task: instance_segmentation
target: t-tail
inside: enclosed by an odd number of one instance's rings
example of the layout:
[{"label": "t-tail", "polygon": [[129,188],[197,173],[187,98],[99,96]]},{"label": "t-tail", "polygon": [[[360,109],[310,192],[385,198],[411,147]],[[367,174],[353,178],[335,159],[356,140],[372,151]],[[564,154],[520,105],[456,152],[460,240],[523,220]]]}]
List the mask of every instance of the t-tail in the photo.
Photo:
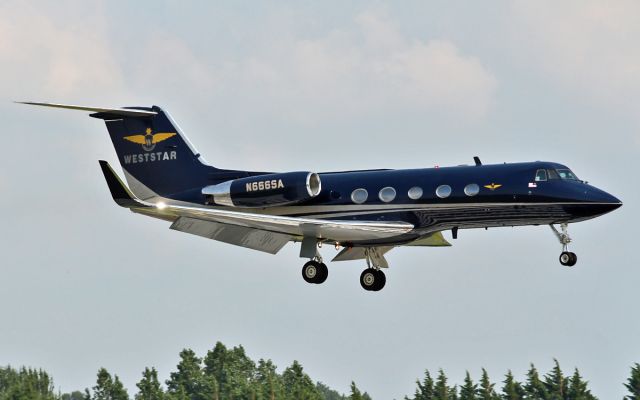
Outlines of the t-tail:
[{"label": "t-tail", "polygon": [[130,107],[115,109],[43,103],[23,102],[27,104],[86,111],[92,112],[91,117],[104,120],[131,191],[139,198],[144,200],[159,196],[178,200],[199,197],[202,187],[249,175],[246,171],[222,170],[209,165],[205,162],[167,112],[158,106],[146,107]]}]

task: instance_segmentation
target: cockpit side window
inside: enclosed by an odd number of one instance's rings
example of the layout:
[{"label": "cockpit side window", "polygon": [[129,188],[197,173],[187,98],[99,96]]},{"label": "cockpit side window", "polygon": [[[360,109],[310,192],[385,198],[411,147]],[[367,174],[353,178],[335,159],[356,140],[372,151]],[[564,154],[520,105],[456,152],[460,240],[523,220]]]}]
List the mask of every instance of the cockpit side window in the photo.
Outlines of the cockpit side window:
[{"label": "cockpit side window", "polygon": [[578,180],[578,179],[573,172],[569,169],[558,169],[556,170],[561,179],[566,180]]},{"label": "cockpit side window", "polygon": [[549,179],[560,179],[560,176],[558,174],[555,169],[547,169],[548,173]]},{"label": "cockpit side window", "polygon": [[547,181],[547,171],[543,169],[540,169],[536,171],[535,180],[536,182],[543,181]]}]

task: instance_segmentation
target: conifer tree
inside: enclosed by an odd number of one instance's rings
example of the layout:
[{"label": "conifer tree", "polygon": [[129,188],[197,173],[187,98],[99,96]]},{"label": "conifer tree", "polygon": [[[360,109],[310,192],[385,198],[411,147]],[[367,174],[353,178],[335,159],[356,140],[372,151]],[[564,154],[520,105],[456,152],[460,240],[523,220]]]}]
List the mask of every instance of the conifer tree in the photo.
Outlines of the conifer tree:
[{"label": "conifer tree", "polygon": [[523,400],[524,398],[525,392],[521,384],[515,380],[510,369],[505,376],[504,384],[502,390],[502,394],[500,398],[504,400]]},{"label": "conifer tree", "polygon": [[143,377],[136,385],[138,388],[138,392],[135,396],[135,400],[160,400],[164,399],[164,393],[162,389],[158,380],[156,368],[149,369],[148,367],[142,373]]},{"label": "conifer tree", "polygon": [[537,370],[532,363],[527,375],[527,380],[524,386],[525,392],[525,398],[528,400],[548,400],[548,394],[545,386],[543,382],[541,381]]},{"label": "conifer tree", "polygon": [[569,380],[567,391],[566,399],[575,400],[596,400],[596,397],[591,394],[587,387],[588,383],[582,379],[579,372],[577,368],[575,368],[573,376]]},{"label": "conifer tree", "polygon": [[434,400],[434,381],[430,374],[429,370],[425,370],[425,375],[422,383],[418,380],[416,381],[417,387],[414,398],[414,400]]},{"label": "conifer tree", "polygon": [[467,371],[465,376],[464,383],[460,388],[459,400],[476,400],[476,393],[478,389],[477,385],[473,383],[473,382],[468,371]]},{"label": "conifer tree", "polygon": [[350,386],[350,390],[351,392],[349,398],[348,396],[348,400],[362,400],[364,399],[362,394],[358,388],[357,387],[354,381],[352,381]]},{"label": "conifer tree", "polygon": [[447,385],[447,377],[442,369],[440,369],[434,387],[434,393],[433,400],[450,400],[450,389]]},{"label": "conifer tree", "polygon": [[549,400],[564,400],[566,396],[567,390],[567,379],[565,378],[557,360],[558,359],[554,359],[554,366],[550,372],[545,376],[544,382]]},{"label": "conifer tree", "polygon": [[487,373],[486,369],[482,368],[482,374],[480,383],[477,394],[477,399],[482,400],[499,400],[499,396],[497,394],[494,388],[495,384],[491,382]]},{"label": "conifer tree", "polygon": [[640,364],[636,363],[631,369],[631,375],[628,379],[625,385],[630,394],[625,397],[625,400],[640,400]]},{"label": "conifer tree", "polygon": [[449,388],[448,399],[451,400],[459,400],[458,395],[458,389],[457,385],[453,385],[455,386]]}]

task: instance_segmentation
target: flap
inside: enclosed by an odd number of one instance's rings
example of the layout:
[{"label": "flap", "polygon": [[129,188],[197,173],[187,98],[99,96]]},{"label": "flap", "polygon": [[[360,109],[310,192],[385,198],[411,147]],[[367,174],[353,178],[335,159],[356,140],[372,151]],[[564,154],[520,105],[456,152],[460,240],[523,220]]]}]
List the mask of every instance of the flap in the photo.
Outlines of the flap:
[{"label": "flap", "polygon": [[266,252],[271,254],[275,254],[291,240],[290,236],[282,234],[254,229],[229,225],[185,217],[180,217],[171,225],[170,229],[192,234],[211,239],[255,250]]}]

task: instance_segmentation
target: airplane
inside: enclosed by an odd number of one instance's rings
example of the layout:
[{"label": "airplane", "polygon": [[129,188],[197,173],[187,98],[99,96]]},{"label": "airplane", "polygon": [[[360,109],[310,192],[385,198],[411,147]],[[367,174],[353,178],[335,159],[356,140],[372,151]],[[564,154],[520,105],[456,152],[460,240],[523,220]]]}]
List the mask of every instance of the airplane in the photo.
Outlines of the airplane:
[{"label": "airplane", "polygon": [[571,267],[577,263],[577,255],[569,250],[568,224],[595,218],[618,208],[623,204],[618,198],[581,180],[566,165],[543,161],[487,165],[474,156],[474,165],[399,170],[381,169],[316,173],[312,171],[267,172],[221,169],[208,164],[190,142],[167,112],[158,106],[140,107],[104,108],[33,102],[18,103],[91,112],[89,116],[105,122],[127,182],[127,187],[106,161],[98,161],[113,199],[119,205],[135,213],[171,222],[170,229],[276,255],[288,242],[300,242],[300,258],[310,259],[302,267],[302,277],[307,283],[320,284],[326,281],[329,272],[318,249],[324,244],[333,245],[339,252],[332,261],[364,260],[366,267],[360,277],[361,287],[369,291],[380,291],[386,284],[384,269],[390,267],[384,255],[398,246],[451,246],[442,233],[451,230],[453,239],[457,239],[459,230],[483,228],[535,225],[549,225],[561,245],[560,264]]}]

